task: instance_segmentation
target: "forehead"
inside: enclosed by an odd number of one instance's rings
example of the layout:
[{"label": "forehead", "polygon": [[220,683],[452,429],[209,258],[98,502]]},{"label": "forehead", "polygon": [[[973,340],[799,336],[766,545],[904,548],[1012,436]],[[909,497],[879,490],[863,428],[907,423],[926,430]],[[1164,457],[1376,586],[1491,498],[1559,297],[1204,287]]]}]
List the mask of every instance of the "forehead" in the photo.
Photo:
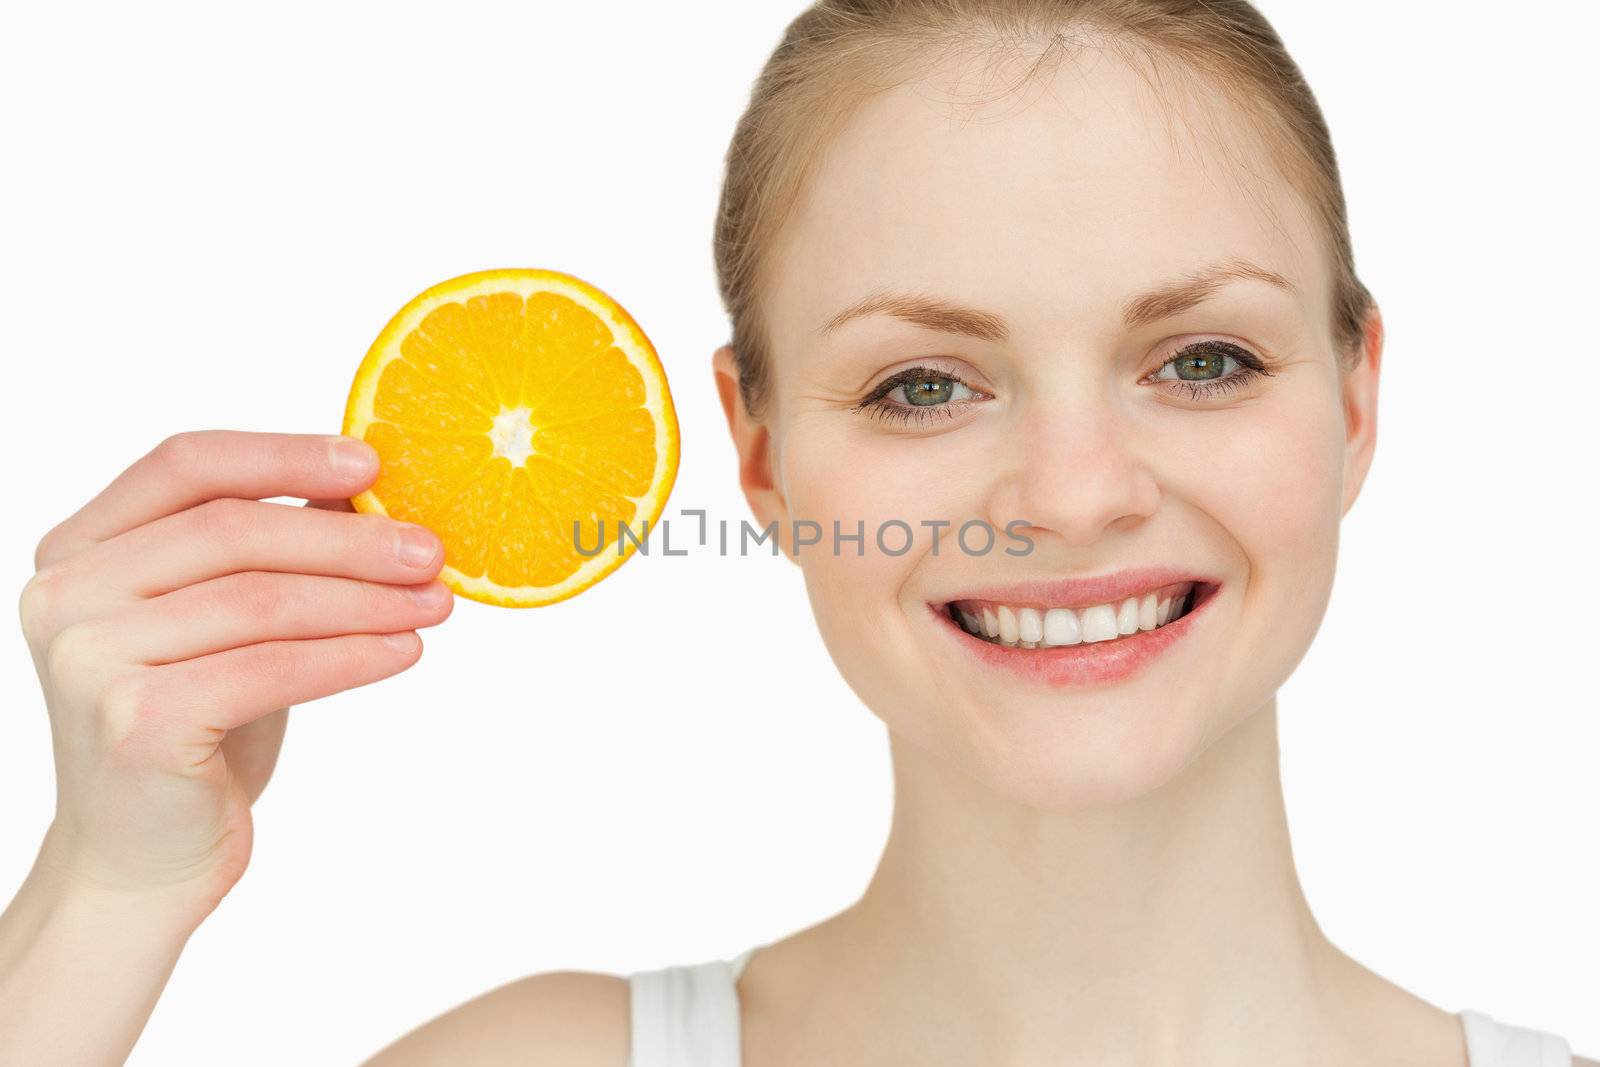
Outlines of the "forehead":
[{"label": "forehead", "polygon": [[1088,47],[1014,92],[1018,72],[972,54],[945,56],[912,81],[868,100],[825,148],[772,257],[767,308],[777,349],[811,338],[834,313],[878,287],[957,298],[997,311],[1017,326],[1020,337],[1107,334],[1116,329],[1125,297],[1226,258],[1241,257],[1282,274],[1297,286],[1308,315],[1321,314],[1328,283],[1314,224],[1302,199],[1281,175],[1248,125],[1221,99],[1201,88],[1175,89],[1179,74],[1165,73],[1163,98],[1116,52]]}]

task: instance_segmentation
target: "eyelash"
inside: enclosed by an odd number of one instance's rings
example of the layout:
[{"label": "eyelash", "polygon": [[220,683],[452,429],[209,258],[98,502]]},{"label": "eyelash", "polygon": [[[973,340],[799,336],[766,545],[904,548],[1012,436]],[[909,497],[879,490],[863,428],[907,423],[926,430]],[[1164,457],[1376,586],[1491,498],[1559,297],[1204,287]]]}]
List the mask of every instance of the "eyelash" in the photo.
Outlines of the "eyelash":
[{"label": "eyelash", "polygon": [[[932,418],[951,418],[956,414],[958,404],[912,405],[891,402],[886,397],[898,387],[913,382],[936,379],[956,382],[975,392],[980,392],[956,374],[928,367],[914,367],[889,376],[855,406],[855,411],[863,411],[888,421],[925,421]],[[1238,345],[1218,340],[1205,340],[1186,346],[1156,369],[1156,373],[1181,360],[1199,355],[1217,354],[1232,357],[1240,368],[1225,377],[1206,381],[1182,381],[1175,379],[1158,379],[1163,381],[1176,382],[1186,390],[1190,399],[1207,399],[1240,389],[1260,377],[1274,374],[1261,359]]]},{"label": "eyelash", "polygon": [[1217,354],[1233,358],[1240,368],[1225,377],[1206,381],[1184,381],[1176,379],[1158,379],[1162,381],[1176,382],[1186,388],[1190,399],[1207,399],[1240,389],[1261,377],[1271,376],[1273,372],[1262,359],[1238,345],[1226,341],[1207,339],[1186,346],[1155,370],[1158,372],[1175,363],[1194,356]]},{"label": "eyelash", "polygon": [[956,374],[927,367],[914,367],[896,373],[883,381],[855,406],[854,410],[863,411],[890,422],[916,420],[921,422],[940,417],[954,417],[959,406],[955,402],[935,405],[913,405],[891,402],[886,397],[897,388],[908,383],[937,379],[957,382],[975,393],[980,392]]}]

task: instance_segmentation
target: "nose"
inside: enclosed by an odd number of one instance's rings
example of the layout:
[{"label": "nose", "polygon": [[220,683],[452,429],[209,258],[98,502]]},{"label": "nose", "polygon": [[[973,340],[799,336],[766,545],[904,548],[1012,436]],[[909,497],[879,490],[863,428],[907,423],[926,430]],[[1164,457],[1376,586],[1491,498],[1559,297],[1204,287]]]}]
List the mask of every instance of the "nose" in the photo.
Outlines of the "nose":
[{"label": "nose", "polygon": [[1141,450],[1135,428],[1104,398],[1081,395],[1032,404],[1021,412],[1003,447],[1007,457],[1000,462],[988,503],[989,521],[999,532],[1016,519],[1027,523],[1011,527],[1013,532],[1035,538],[1052,537],[1071,547],[1089,547],[1112,535],[1133,529],[1158,508],[1161,495],[1159,482]]}]

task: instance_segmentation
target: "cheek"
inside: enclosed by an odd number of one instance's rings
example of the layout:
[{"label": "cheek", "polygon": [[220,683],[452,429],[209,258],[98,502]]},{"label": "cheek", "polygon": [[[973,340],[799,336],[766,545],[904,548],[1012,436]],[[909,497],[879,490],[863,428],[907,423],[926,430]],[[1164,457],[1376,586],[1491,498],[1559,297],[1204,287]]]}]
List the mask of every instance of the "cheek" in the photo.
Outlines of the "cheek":
[{"label": "cheek", "polygon": [[853,530],[856,518],[868,519],[869,534],[874,520],[901,519],[916,528],[922,518],[943,518],[963,503],[970,508],[965,487],[970,486],[970,464],[962,465],[972,450],[961,432],[921,436],[887,434],[867,425],[870,415],[850,415],[851,423],[831,414],[810,419],[797,417],[785,436],[782,462],[784,483],[792,510],[802,514],[807,508],[818,517],[839,518]]},{"label": "cheek", "polygon": [[[791,523],[806,519],[818,524],[806,534],[822,540],[798,549],[797,556],[822,638],[848,680],[859,687],[864,677],[880,673],[883,662],[908,662],[920,657],[907,614],[919,606],[906,600],[908,587],[931,550],[933,532],[923,521],[950,523],[939,534],[939,557],[955,551],[952,539],[955,526],[974,515],[970,473],[951,467],[961,456],[956,435],[915,438],[861,433],[821,417],[809,425],[802,417],[790,429],[783,444],[782,475]],[[835,521],[841,534],[837,549],[834,544]]]},{"label": "cheek", "polygon": [[1337,540],[1343,481],[1343,425],[1336,399],[1314,388],[1281,396],[1242,413],[1211,441],[1206,485],[1192,489],[1192,497],[1214,518],[1248,558],[1252,572],[1274,571],[1281,580],[1286,572],[1330,566]]},{"label": "cheek", "polygon": [[834,616],[844,609],[857,616],[882,604],[913,567],[924,531],[920,521],[936,516],[941,488],[921,455],[902,447],[916,442],[883,440],[865,443],[835,427],[817,427],[806,433],[798,426],[785,443],[784,482],[791,520],[817,523],[803,534],[821,541],[798,548],[797,558],[818,601],[819,612]]},{"label": "cheek", "polygon": [[1229,650],[1216,658],[1213,734],[1230,726],[1237,718],[1267,701],[1287,680],[1313,640],[1330,597],[1336,563],[1343,482],[1343,421],[1336,397],[1324,387],[1308,386],[1293,392],[1284,390],[1252,407],[1231,414],[1224,431],[1206,435],[1207,463],[1184,466],[1186,483],[1179,490],[1210,524],[1210,535],[1236,557],[1232,568],[1242,581],[1229,597]]}]

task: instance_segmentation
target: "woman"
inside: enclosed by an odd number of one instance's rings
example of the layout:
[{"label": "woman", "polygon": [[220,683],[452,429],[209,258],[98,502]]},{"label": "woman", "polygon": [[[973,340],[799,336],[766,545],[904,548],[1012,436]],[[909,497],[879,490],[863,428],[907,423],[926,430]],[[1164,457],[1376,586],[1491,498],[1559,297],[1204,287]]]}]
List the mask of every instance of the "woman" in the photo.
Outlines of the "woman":
[{"label": "woman", "polygon": [[[894,828],[871,885],[856,904],[826,921],[728,960],[629,975],[544,974],[493,991],[404,1036],[370,1063],[550,1062],[617,1065],[1086,1063],[1583,1064],[1559,1037],[1433,1006],[1363,967],[1323,937],[1295,876],[1278,773],[1275,694],[1307,650],[1331,592],[1340,520],[1358,495],[1374,449],[1382,322],[1353,265],[1334,157],[1317,106],[1269,26],[1240,0],[834,0],[801,15],[767,66],[731,149],[715,248],[734,338],[713,359],[749,505],[802,570],[822,637],[848,683],[890,730],[896,790]],[[417,659],[415,629],[446,617],[437,540],[373,517],[330,514],[376,475],[370,450],[320,438],[214,434],[176,436],[44,538],[22,612],[56,727],[61,803],[36,867],[0,926],[0,1060],[63,1063],[116,1061],[134,1042],[187,936],[242,874],[250,848],[248,810],[275,761],[286,705],[391,675]],[[225,731],[181,732],[220,688],[230,695]],[[240,501],[279,494],[325,502],[285,519]],[[805,546],[792,533],[801,519],[864,538]],[[972,523],[1016,536],[963,539]]]}]

